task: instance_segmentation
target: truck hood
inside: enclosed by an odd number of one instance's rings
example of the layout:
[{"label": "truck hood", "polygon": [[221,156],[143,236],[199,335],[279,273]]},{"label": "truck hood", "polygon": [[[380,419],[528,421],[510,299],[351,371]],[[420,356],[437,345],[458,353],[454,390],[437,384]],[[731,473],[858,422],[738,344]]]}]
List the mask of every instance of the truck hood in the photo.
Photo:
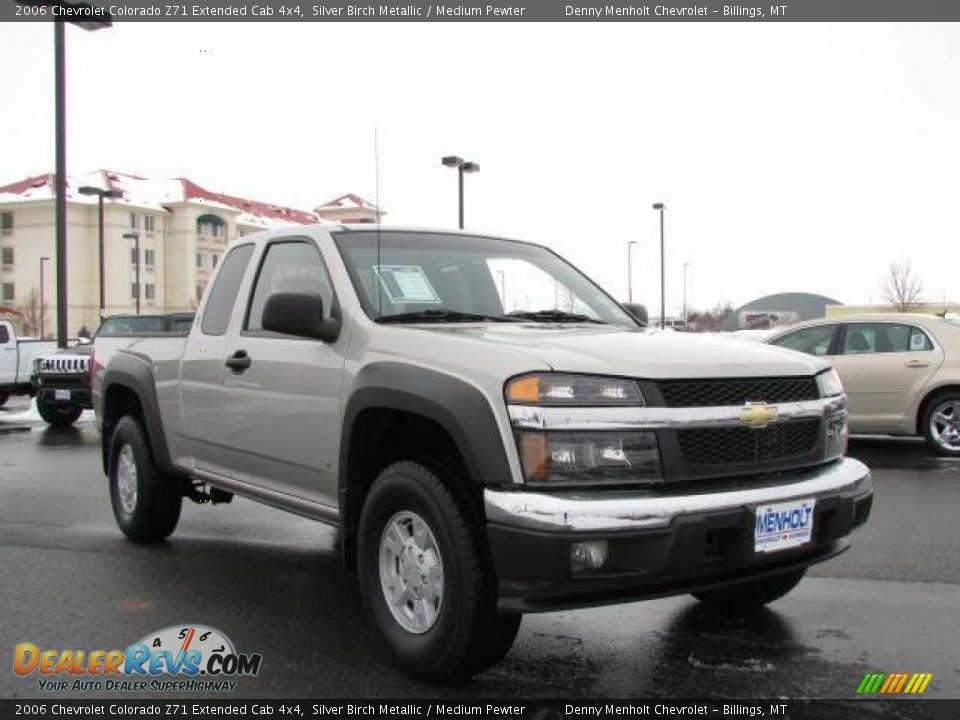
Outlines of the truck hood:
[{"label": "truck hood", "polygon": [[538,359],[556,371],[627,376],[656,379],[797,376],[812,375],[830,366],[818,358],[789,350],[746,340],[658,330],[633,330],[608,326],[595,326],[517,323],[513,324],[458,325],[417,325],[418,329],[450,336],[460,335],[505,353],[515,352]]}]

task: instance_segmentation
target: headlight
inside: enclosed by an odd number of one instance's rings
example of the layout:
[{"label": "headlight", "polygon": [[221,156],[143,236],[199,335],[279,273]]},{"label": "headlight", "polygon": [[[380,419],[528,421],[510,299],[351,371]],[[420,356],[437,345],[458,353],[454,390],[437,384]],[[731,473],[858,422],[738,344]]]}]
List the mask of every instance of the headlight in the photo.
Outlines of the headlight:
[{"label": "headlight", "polygon": [[840,378],[835,369],[832,368],[817,375],[816,378],[821,397],[828,397],[842,395],[844,391]]},{"label": "headlight", "polygon": [[516,437],[525,481],[529,483],[602,484],[647,483],[661,479],[660,461],[656,435],[651,432],[519,432]]},{"label": "headlight", "polygon": [[505,389],[507,404],[561,406],[645,406],[645,400],[637,384],[632,380],[581,375],[551,374],[536,374],[517,377],[508,382]]}]

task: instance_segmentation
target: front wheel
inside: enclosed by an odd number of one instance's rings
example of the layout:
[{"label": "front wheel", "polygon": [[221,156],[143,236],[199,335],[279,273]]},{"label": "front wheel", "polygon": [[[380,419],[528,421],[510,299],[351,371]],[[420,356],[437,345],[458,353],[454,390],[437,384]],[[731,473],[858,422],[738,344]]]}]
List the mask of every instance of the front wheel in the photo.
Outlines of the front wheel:
[{"label": "front wheel", "polygon": [[759,578],[714,589],[693,592],[693,596],[709,607],[725,611],[745,611],[753,610],[779,599],[795,588],[805,575],[806,569],[802,568],[770,577]]},{"label": "front wheel", "polygon": [[42,418],[50,425],[54,427],[67,427],[75,423],[82,413],[82,408],[70,405],[59,405],[47,402],[43,398],[38,396],[36,401],[37,403],[37,409]]},{"label": "front wheel", "polygon": [[498,663],[508,651],[519,629],[521,616],[497,614],[495,581],[482,553],[481,536],[471,521],[470,507],[450,491],[460,479],[442,463],[395,462],[379,474],[367,497],[361,514],[358,537],[358,572],[365,609],[375,628],[406,672],[435,681],[468,676]]},{"label": "front wheel", "polygon": [[924,437],[931,448],[939,454],[951,457],[960,457],[960,393],[951,391],[940,395],[927,405],[923,420]]},{"label": "front wheel", "polygon": [[118,525],[124,534],[131,540],[139,542],[150,542],[162,540],[171,534],[178,523],[183,497],[180,486],[175,479],[164,475],[153,459],[146,436],[138,420],[130,416],[125,416],[118,422],[110,442],[108,473],[112,508]]}]

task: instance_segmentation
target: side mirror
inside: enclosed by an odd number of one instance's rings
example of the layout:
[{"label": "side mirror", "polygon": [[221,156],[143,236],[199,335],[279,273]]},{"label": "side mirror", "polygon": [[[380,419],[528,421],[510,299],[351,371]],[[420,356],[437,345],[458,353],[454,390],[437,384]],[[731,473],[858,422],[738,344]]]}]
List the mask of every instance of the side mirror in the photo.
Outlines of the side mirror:
[{"label": "side mirror", "polygon": [[341,324],[335,303],[333,310],[334,317],[323,319],[323,302],[321,296],[314,292],[283,292],[270,295],[264,307],[262,325],[265,330],[293,336],[319,339],[328,343],[333,342],[338,338]]}]

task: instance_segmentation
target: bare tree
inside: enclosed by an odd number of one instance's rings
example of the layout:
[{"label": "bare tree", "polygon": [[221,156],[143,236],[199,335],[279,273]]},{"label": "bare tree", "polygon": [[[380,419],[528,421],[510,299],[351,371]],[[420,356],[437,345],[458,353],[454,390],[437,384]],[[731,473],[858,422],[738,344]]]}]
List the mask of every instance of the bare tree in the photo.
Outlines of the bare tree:
[{"label": "bare tree", "polygon": [[890,264],[887,272],[882,281],[882,288],[885,299],[900,312],[907,312],[923,302],[923,295],[924,289],[922,281],[918,275],[914,274],[909,260],[903,260]]},{"label": "bare tree", "polygon": [[43,322],[49,310],[49,304],[45,301],[41,304],[39,293],[36,288],[32,288],[27,298],[18,308],[23,317],[25,334],[39,334]]}]

